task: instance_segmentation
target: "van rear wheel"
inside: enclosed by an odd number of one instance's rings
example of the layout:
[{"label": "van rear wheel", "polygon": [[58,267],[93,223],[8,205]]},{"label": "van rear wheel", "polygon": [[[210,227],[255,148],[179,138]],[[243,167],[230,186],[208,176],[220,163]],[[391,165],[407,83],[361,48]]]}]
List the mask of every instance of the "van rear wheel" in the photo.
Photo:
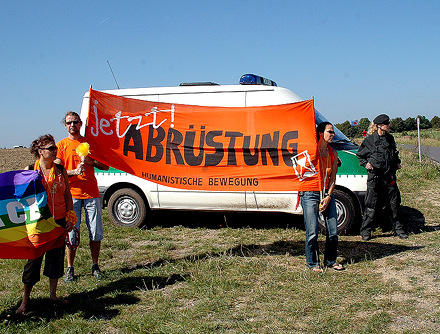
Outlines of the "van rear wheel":
[{"label": "van rear wheel", "polygon": [[139,227],[144,224],[146,218],[147,212],[146,204],[143,198],[136,190],[128,188],[122,188],[112,194],[108,202],[107,208],[110,221],[115,225],[121,227]]},{"label": "van rear wheel", "polygon": [[[338,217],[338,235],[344,235],[348,234],[355,223],[356,211],[353,201],[351,196],[345,192],[337,189],[335,189],[333,194],[334,194],[336,205]],[[322,234],[326,234],[326,228],[324,220],[321,214],[319,216],[319,228]]]}]

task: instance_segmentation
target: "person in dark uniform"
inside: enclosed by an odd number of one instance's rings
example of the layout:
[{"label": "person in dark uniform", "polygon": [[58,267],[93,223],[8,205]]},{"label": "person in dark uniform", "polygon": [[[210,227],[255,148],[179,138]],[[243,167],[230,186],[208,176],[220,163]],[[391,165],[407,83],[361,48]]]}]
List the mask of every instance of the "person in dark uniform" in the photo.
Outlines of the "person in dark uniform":
[{"label": "person in dark uniform", "polygon": [[365,210],[360,232],[362,239],[366,241],[371,238],[371,233],[374,227],[374,219],[376,215],[382,207],[386,207],[391,222],[394,235],[404,239],[408,238],[403,225],[399,220],[399,212],[401,200],[400,193],[396,181],[396,171],[401,168],[400,161],[394,138],[389,132],[390,126],[390,120],[387,115],[381,114],[376,117],[370,125],[367,136],[362,143],[357,153],[360,165],[368,169],[367,190],[365,201]]}]

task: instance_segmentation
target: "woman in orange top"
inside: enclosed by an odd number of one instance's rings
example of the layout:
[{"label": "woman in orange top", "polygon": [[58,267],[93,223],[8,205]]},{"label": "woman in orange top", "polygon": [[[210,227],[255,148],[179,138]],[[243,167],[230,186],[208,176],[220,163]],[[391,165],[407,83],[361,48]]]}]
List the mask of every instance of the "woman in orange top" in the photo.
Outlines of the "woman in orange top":
[{"label": "woman in orange top", "polygon": [[[48,196],[48,205],[57,224],[65,228],[66,232],[73,229],[72,219],[76,223],[76,215],[74,215],[73,206],[66,170],[61,166],[54,163],[57,152],[55,141],[52,135],[46,134],[33,141],[30,151],[34,154],[37,159],[34,165],[27,166],[25,170],[37,170],[42,176],[42,181]],[[49,277],[50,299],[55,302],[65,302],[58,299],[56,291],[59,278],[63,276],[64,270],[64,246],[50,250],[45,253],[46,257],[43,275]],[[26,314],[28,304],[33,286],[40,280],[40,271],[44,254],[41,257],[34,260],[29,260],[24,268],[22,280],[24,284],[24,296],[21,304],[17,311],[18,314]]]},{"label": "woman in orange top", "polygon": [[344,270],[345,268],[340,264],[336,262],[338,241],[337,213],[334,195],[338,156],[336,151],[332,149],[329,145],[333,140],[335,134],[334,129],[332,124],[328,122],[322,122],[317,126],[318,144],[318,151],[323,183],[323,191],[307,191],[302,193],[301,200],[301,204],[303,209],[306,232],[306,238],[305,249],[307,266],[317,272],[322,272],[323,270],[319,262],[318,235],[319,232],[318,223],[319,212],[321,212],[325,220],[326,228],[326,239],[324,257],[324,265],[335,270]]}]

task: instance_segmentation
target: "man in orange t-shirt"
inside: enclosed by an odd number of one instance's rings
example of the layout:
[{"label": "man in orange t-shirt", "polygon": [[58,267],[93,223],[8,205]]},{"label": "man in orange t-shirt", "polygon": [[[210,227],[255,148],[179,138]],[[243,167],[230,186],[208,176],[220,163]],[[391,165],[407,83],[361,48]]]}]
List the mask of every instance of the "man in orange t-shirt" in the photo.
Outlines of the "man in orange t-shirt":
[{"label": "man in orange t-shirt", "polygon": [[[96,178],[94,174],[94,167],[103,170],[108,170],[109,167],[87,156],[83,159],[77,154],[76,150],[79,144],[85,142],[85,138],[80,135],[80,130],[82,123],[79,115],[69,110],[66,114],[62,122],[68,132],[68,137],[62,140],[57,143],[58,151],[56,162],[62,164],[67,171],[74,207],[78,220],[76,227],[80,230],[81,214],[82,209],[84,207],[86,222],[89,232],[90,246],[92,261],[92,274],[99,280],[102,275],[98,263],[101,244],[103,237],[102,214],[101,200]],[[67,268],[64,280],[69,283],[74,280],[74,261],[77,250],[67,248]],[[74,244],[75,233],[69,233],[70,242]]]}]

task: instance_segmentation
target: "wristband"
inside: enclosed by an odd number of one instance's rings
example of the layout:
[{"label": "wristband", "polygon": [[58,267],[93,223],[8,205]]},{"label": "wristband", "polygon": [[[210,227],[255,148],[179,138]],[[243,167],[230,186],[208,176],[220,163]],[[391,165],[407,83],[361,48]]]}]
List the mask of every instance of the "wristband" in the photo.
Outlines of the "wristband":
[{"label": "wristband", "polygon": [[74,225],[76,225],[78,219],[77,218],[76,212],[74,210],[71,210],[67,211],[65,218],[66,221]]}]

